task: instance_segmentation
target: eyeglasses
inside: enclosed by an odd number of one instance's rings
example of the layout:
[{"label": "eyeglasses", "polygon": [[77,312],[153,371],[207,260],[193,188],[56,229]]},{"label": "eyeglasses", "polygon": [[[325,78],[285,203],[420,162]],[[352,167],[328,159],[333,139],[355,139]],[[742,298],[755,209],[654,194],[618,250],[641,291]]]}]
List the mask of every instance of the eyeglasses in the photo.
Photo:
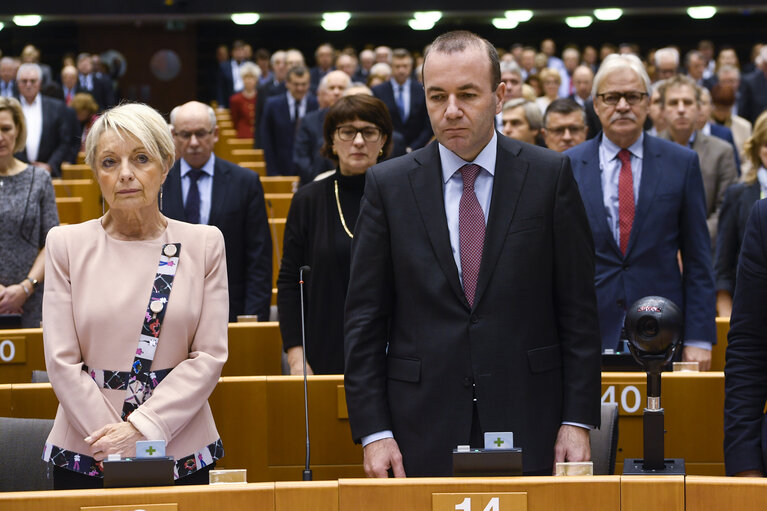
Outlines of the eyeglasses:
[{"label": "eyeglasses", "polygon": [[198,140],[203,138],[213,133],[214,130],[199,130],[194,132],[189,132],[185,131],[175,132],[175,135],[184,140],[190,140],[194,135]]},{"label": "eyeglasses", "polygon": [[361,134],[365,142],[376,142],[380,140],[382,133],[378,127],[366,127],[359,129],[352,126],[341,126],[336,129],[336,134],[341,141],[353,141],[359,132]]},{"label": "eyeglasses", "polygon": [[623,93],[615,92],[608,92],[595,95],[603,100],[604,103],[611,106],[615,106],[620,102],[621,98],[624,98],[628,104],[633,106],[639,104],[646,95],[649,95],[645,92],[632,91]]},{"label": "eyeglasses", "polygon": [[563,136],[568,129],[572,135],[581,133],[587,128],[583,125],[569,125],[571,126],[566,126],[551,128],[546,128],[546,131],[556,136]]},{"label": "eyeglasses", "polygon": [[16,81],[21,84],[36,84],[38,81],[38,79],[20,79]]}]

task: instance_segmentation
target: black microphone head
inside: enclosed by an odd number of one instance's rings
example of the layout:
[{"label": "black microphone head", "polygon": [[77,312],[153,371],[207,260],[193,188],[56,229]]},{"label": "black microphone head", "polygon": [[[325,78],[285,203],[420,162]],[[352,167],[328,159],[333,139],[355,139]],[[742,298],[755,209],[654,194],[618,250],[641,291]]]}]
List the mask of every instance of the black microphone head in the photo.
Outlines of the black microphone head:
[{"label": "black microphone head", "polygon": [[625,328],[629,342],[633,345],[640,354],[655,355],[663,354],[674,350],[681,339],[683,328],[683,315],[678,307],[670,300],[657,296],[648,296],[637,301],[629,308],[625,320]]},{"label": "black microphone head", "polygon": [[311,271],[311,267],[307,265],[305,265],[301,267],[300,266],[299,271],[304,273],[308,273]]}]

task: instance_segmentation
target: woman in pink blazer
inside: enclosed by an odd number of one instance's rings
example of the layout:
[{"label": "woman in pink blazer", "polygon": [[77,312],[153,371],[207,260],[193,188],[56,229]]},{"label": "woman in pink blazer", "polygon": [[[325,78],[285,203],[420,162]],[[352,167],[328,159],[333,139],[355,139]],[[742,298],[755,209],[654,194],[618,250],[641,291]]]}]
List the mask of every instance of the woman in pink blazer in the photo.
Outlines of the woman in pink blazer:
[{"label": "woman in pink blazer", "polygon": [[142,104],[126,104],[105,112],[92,127],[86,142],[86,162],[93,168],[109,210],[102,218],[50,230],[46,246],[46,288],[43,326],[46,363],[51,382],[60,404],[42,457],[54,465],[54,488],[88,488],[102,486],[102,461],[111,453],[134,456],[136,440],[165,440],[167,456],[174,456],[176,484],[207,483],[208,472],[224,452],[207,400],[217,382],[227,357],[228,290],[223,236],[215,227],[182,223],[162,216],[158,204],[162,186],[174,158],[174,144],[164,119],[154,110]]}]

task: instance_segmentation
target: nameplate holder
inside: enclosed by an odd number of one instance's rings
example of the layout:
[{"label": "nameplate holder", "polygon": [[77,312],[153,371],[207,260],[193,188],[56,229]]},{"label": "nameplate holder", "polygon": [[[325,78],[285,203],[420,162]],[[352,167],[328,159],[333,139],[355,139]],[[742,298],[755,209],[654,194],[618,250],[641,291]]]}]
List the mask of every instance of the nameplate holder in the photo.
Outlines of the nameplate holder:
[{"label": "nameplate holder", "polygon": [[156,504],[140,504],[120,505],[98,506],[88,506],[80,507],[80,511],[178,511],[178,503],[158,503]]}]

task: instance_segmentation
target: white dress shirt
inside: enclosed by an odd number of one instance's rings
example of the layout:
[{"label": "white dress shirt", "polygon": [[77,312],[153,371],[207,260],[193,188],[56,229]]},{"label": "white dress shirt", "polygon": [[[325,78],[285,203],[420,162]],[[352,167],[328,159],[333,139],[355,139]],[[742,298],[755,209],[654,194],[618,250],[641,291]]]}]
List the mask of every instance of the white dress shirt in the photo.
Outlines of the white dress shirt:
[{"label": "white dress shirt", "polygon": [[30,163],[38,160],[39,147],[42,134],[42,127],[43,123],[42,114],[42,104],[41,95],[39,93],[30,105],[22,95],[21,100],[22,109],[25,117],[27,133],[26,146],[26,153]]}]

